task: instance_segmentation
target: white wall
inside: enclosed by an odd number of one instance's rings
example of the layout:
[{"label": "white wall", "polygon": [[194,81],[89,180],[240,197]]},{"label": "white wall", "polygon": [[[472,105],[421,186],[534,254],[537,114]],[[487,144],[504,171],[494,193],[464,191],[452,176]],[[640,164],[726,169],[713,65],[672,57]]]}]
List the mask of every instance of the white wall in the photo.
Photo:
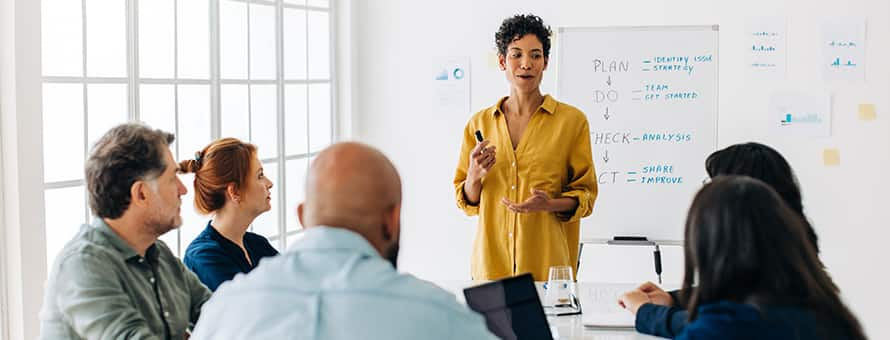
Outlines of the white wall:
[{"label": "white wall", "polygon": [[45,249],[41,245],[44,239],[43,183],[42,136],[40,53],[40,2],[32,0],[0,0],[0,109],[2,148],[1,152],[4,180],[1,188],[3,197],[3,218],[0,225],[0,237],[4,238],[1,251],[6,277],[5,296],[7,324],[4,333],[10,339],[35,339],[38,334],[38,312],[42,304],[43,284],[46,278]]},{"label": "white wall", "polygon": [[[883,289],[887,269],[880,251],[886,239],[890,210],[882,193],[890,192],[890,185],[880,176],[890,165],[890,101],[890,66],[883,61],[890,60],[890,2],[883,0],[850,0],[842,6],[830,0],[762,0],[740,1],[686,0],[570,1],[416,1],[377,0],[353,2],[354,65],[352,97],[354,137],[379,147],[394,160],[403,177],[404,193],[401,269],[431,280],[461,280],[469,278],[469,260],[476,219],[464,217],[454,204],[451,182],[458,154],[462,129],[472,112],[434,115],[430,71],[435,56],[471,56],[472,111],[488,106],[509,91],[502,73],[489,65],[495,32],[503,18],[519,12],[534,12],[552,26],[606,26],[720,24],[719,146],[754,140],[775,146],[788,158],[800,177],[807,212],[822,240],[823,259],[872,339],[890,338],[890,328],[879,310],[889,301]],[[813,140],[785,140],[768,137],[766,113],[769,92],[780,87],[802,90],[829,89],[833,95],[833,137]],[[865,83],[825,83],[817,64],[821,51],[817,45],[820,18],[847,15],[867,18],[867,78]],[[788,66],[786,82],[768,82],[749,79],[744,72],[743,31],[747,16],[780,15],[788,18]],[[590,254],[603,262],[598,277],[617,280],[651,278],[650,249],[642,249],[591,250]],[[879,119],[868,123],[856,119],[857,103],[876,103]],[[827,146],[841,149],[841,166],[829,168],[822,166],[822,150]],[[673,251],[666,268],[673,280],[679,280],[682,256]],[[555,88],[553,68],[545,74],[544,90],[551,93]]]},{"label": "white wall", "polygon": [[[3,251],[0,251],[0,339],[5,339],[9,337],[6,333],[8,319],[6,309],[7,300],[6,295],[6,276],[7,278],[5,261],[6,255]],[[4,207],[5,209],[4,196],[4,192],[0,189],[0,225],[5,226]],[[0,156],[0,188],[4,187],[4,181],[3,160]],[[0,237],[0,249],[6,249],[5,241],[5,237]],[[3,132],[3,126],[2,119],[0,119],[0,132]],[[0,138],[0,151],[3,151],[3,145],[2,138]],[[0,233],[5,233],[5,227],[0,227]],[[2,116],[2,104],[0,105],[0,116]],[[0,104],[4,99],[0,97]]]}]

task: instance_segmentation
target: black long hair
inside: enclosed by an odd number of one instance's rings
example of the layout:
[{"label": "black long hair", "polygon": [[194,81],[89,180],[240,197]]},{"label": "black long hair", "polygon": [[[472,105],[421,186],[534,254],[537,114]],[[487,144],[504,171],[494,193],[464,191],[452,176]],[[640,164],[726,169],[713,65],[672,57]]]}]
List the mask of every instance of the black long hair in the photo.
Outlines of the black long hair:
[{"label": "black long hair", "polygon": [[819,254],[818,237],[803,211],[802,197],[798,182],[789,163],[779,152],[769,146],[753,142],[742,144],[736,144],[715,152],[708,157],[705,163],[706,171],[710,177],[725,175],[742,175],[761,180],[772,187],[792,210],[800,216],[805,226],[807,237]]},{"label": "black long hair", "polygon": [[800,218],[770,186],[759,180],[745,176],[718,176],[702,188],[695,197],[688,214],[685,229],[685,275],[683,285],[685,303],[691,320],[696,319],[698,306],[724,300],[752,304],[757,307],[772,306],[794,306],[813,311],[821,327],[826,328],[820,334],[842,333],[852,339],[865,339],[861,325],[840,299],[837,287],[822,267],[815,249],[807,238],[805,228]]}]

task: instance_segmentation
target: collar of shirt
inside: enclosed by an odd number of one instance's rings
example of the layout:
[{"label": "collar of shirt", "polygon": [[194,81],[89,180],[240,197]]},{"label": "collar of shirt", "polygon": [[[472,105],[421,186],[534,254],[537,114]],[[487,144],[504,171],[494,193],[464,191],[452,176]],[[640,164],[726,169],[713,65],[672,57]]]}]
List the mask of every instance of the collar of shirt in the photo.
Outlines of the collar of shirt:
[{"label": "collar of shirt", "polygon": [[[212,225],[213,220],[209,220],[205,228],[205,232],[208,237],[212,240],[217,242],[223,246],[229,252],[239,257],[243,258],[243,252],[239,246],[235,243],[224,236],[215,229]],[[242,240],[249,253],[250,251],[249,246],[247,241],[246,232],[245,235]],[[199,235],[200,237],[204,235]]]},{"label": "collar of shirt", "polygon": [[381,257],[377,250],[361,235],[353,231],[343,228],[323,226],[308,227],[301,233],[303,234],[298,241],[288,248],[288,252],[328,250],[340,250],[357,252],[363,255],[374,257]]},{"label": "collar of shirt", "polygon": [[[538,111],[542,111],[548,113],[552,115],[556,112],[557,101],[548,94],[544,96],[544,102],[539,106]],[[509,98],[509,96],[505,96],[500,99],[490,110],[491,114],[495,116],[501,114],[505,113],[501,110],[503,102]]]},{"label": "collar of shirt", "polygon": [[249,264],[245,258],[244,253],[241,247],[218,232],[212,225],[212,220],[208,221],[208,222],[204,232],[198,238],[205,237],[205,236],[220,245],[226,254],[234,259],[243,267],[242,270],[246,270],[248,271],[258,265],[258,259],[254,257],[254,252],[252,248],[251,240],[248,236],[250,232],[246,232],[242,240],[243,244],[246,249],[251,261]]},{"label": "collar of shirt", "polygon": [[[98,230],[103,239],[115,249],[120,257],[125,261],[137,261],[142,258],[139,254],[126,243],[116,232],[112,230],[102,218],[95,217],[91,225],[92,227]],[[156,260],[157,256],[156,245],[152,244],[146,251],[146,255],[145,258],[151,261]]]}]

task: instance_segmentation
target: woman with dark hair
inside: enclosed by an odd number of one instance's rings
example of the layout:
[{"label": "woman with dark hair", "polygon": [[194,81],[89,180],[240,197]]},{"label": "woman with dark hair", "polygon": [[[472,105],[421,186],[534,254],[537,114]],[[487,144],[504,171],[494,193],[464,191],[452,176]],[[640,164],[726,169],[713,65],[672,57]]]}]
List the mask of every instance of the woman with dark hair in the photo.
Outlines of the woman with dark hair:
[{"label": "woman with dark hair", "polygon": [[195,206],[200,213],[212,216],[204,231],[187,247],[183,261],[209,289],[215,291],[221,283],[230,280],[238,273],[247,273],[257,266],[261,258],[278,254],[266,238],[247,230],[256,217],[271,209],[271,190],[273,183],[264,174],[262,165],[258,158],[255,146],[233,138],[224,138],[213,142],[196,154],[195,159],[180,162],[180,171],[184,173],[194,173]]},{"label": "woman with dark hair", "polygon": [[780,153],[771,147],[755,142],[736,144],[715,152],[708,157],[705,164],[706,170],[711,178],[720,175],[746,175],[760,180],[771,186],[783,199],[787,205],[801,217],[806,228],[808,239],[819,253],[818,238],[803,212],[802,199],[798,183],[790,165]]},{"label": "woman with dark hair", "polygon": [[[794,173],[786,159],[775,149],[759,143],[750,142],[742,144],[735,144],[711,154],[704,164],[709,177],[724,175],[745,175],[762,181],[771,186],[791,209],[799,216],[807,234],[807,239],[818,254],[819,250],[816,234],[803,212],[800,190]],[[680,333],[687,324],[687,311],[680,298],[680,291],[666,292],[652,282],[646,282],[637,289],[647,294],[653,304],[646,304],[636,312],[635,328],[640,332],[665,337],[672,337]]]},{"label": "woman with dark hair", "polygon": [[495,36],[500,69],[504,72],[510,87],[509,95],[498,100],[495,105],[477,112],[468,122],[464,130],[460,157],[453,182],[458,206],[468,215],[480,215],[473,248],[471,276],[478,280],[494,280],[530,271],[537,281],[547,280],[549,267],[561,265],[576,267],[579,249],[580,219],[591,214],[597,190],[592,159],[588,121],[580,110],[541,93],[540,84],[549,60],[551,30],[540,17],[530,14],[513,16],[504,20]]},{"label": "woman with dark hair", "polygon": [[[676,338],[681,339],[866,339],[859,322],[842,302],[835,284],[824,270],[800,217],[770,186],[758,180],[744,176],[719,176],[702,188],[694,199],[687,218],[685,230],[685,270],[682,299],[688,307],[690,322]],[[644,292],[637,290],[622,295],[620,303],[633,312],[651,300]]]}]

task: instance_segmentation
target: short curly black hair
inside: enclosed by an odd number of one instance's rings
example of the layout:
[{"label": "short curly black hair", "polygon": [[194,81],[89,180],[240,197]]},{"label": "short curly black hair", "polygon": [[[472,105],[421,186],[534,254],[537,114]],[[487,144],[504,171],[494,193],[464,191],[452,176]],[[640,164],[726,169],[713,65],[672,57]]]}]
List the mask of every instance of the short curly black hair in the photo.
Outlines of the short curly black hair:
[{"label": "short curly black hair", "polygon": [[515,40],[519,39],[528,34],[533,34],[542,42],[544,57],[549,58],[552,31],[549,26],[545,25],[540,17],[533,14],[518,14],[504,20],[495,35],[496,46],[500,55],[505,55],[509,44]]}]

